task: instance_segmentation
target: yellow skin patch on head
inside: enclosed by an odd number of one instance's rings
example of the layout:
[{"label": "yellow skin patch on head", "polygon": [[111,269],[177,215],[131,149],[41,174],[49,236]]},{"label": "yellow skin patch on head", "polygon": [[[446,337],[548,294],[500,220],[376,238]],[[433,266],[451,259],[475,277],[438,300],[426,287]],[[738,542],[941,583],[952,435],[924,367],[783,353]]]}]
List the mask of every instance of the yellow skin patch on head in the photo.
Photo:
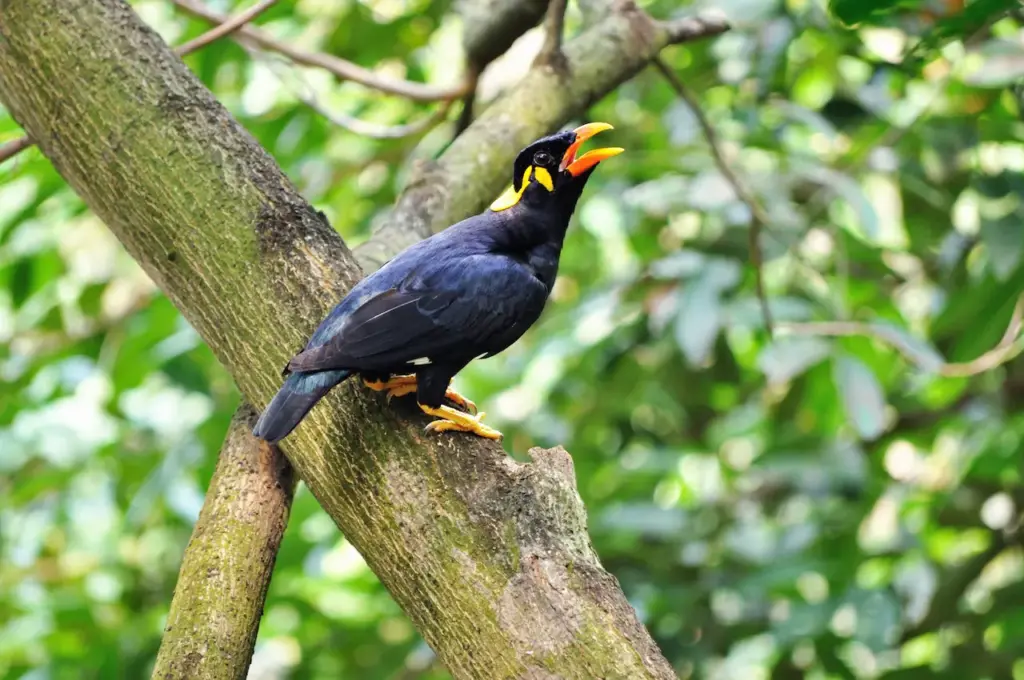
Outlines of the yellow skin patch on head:
[{"label": "yellow skin patch on head", "polygon": [[536,167],[534,174],[536,181],[546,188],[550,192],[554,191],[553,180],[549,172],[544,167]]},{"label": "yellow skin patch on head", "polygon": [[534,180],[550,192],[554,190],[553,180],[549,172],[545,168],[530,166],[525,170],[521,186],[517,192],[511,184],[490,206],[490,210],[496,212],[508,209],[515,205],[521,200],[522,196],[530,182],[532,176]]}]

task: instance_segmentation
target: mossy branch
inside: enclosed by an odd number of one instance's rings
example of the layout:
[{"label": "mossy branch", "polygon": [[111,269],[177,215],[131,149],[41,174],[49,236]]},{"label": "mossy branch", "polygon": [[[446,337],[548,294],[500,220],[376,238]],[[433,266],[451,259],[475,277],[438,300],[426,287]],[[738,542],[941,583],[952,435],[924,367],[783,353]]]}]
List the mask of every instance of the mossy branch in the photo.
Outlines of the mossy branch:
[{"label": "mossy branch", "polygon": [[186,551],[152,677],[162,680],[201,678],[212,680],[244,679],[247,674],[276,554],[286,526],[295,485],[293,470],[279,450],[250,436],[256,415],[251,407],[241,407],[230,425],[205,502]]},{"label": "mossy branch", "polygon": [[[265,404],[279,385],[280,368],[331,306],[362,274],[353,256],[322,217],[303,200],[277,166],[131,9],[119,0],[0,0],[0,98],[55,166],[187,317],[254,404]],[[425,436],[424,418],[408,405],[385,406],[383,399],[350,381],[330,395],[282,447],[295,469],[456,677],[670,678],[675,677],[610,575],[602,570],[585,534],[585,517],[564,452],[535,453],[541,462],[523,466],[509,459],[499,447],[467,435]],[[618,3],[614,13],[565,46],[571,79],[540,68],[491,108],[403,196],[378,244],[397,249],[398,220],[409,219],[417,238],[475,210],[501,187],[516,148],[563,122],[640,69],[673,35],[629,3]]]}]

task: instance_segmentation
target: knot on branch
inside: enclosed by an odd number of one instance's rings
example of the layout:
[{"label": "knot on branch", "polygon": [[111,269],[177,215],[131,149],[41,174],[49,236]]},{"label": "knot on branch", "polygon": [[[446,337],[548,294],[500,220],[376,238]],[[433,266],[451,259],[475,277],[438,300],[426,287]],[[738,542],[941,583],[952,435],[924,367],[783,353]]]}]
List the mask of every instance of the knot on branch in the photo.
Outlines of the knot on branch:
[{"label": "knot on branch", "polygon": [[669,44],[677,44],[713,36],[726,32],[730,29],[730,24],[723,12],[716,10],[711,10],[696,16],[682,18],[666,22],[664,25],[669,35]]},{"label": "knot on branch", "polygon": [[548,557],[560,556],[576,561],[597,563],[597,557],[591,545],[586,524],[586,510],[577,490],[573,463],[570,455],[562,446],[549,449],[533,448],[528,452],[534,462],[517,466],[516,482],[512,492],[518,543],[522,553]]}]

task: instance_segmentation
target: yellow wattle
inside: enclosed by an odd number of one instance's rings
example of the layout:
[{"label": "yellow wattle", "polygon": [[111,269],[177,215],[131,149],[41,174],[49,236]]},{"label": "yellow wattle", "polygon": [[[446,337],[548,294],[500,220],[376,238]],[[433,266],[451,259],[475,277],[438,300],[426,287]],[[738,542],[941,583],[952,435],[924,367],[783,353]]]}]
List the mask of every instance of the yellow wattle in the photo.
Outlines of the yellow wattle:
[{"label": "yellow wattle", "polygon": [[526,168],[520,188],[517,192],[511,184],[490,206],[490,210],[496,212],[508,209],[517,204],[521,198],[523,193],[528,185],[529,180],[533,167]]}]

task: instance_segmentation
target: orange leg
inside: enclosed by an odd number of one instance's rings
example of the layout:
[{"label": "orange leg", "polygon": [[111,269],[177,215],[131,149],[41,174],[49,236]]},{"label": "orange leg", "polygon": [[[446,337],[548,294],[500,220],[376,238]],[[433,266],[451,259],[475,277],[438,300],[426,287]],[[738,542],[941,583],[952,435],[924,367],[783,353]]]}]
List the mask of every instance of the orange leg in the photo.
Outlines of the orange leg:
[{"label": "orange leg", "polygon": [[[369,388],[376,391],[387,391],[388,402],[392,397],[400,397],[417,392],[417,380],[415,375],[394,376],[387,381],[378,381],[372,382],[364,380],[364,384]],[[449,386],[445,394],[446,398],[473,413],[478,411],[475,403],[457,392]]]}]

